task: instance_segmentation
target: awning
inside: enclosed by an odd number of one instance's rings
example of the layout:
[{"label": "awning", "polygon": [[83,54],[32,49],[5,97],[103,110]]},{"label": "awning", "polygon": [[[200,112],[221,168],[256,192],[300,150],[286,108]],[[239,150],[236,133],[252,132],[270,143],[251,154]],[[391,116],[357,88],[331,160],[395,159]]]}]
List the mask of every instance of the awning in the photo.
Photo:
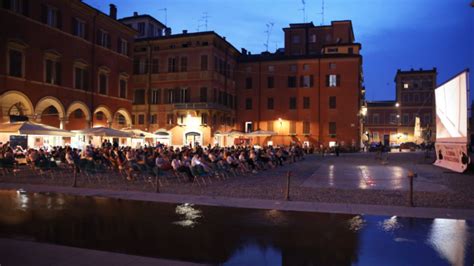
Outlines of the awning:
[{"label": "awning", "polygon": [[7,133],[19,135],[33,135],[54,136],[71,137],[75,135],[75,134],[69,131],[50,126],[38,123],[27,121],[23,121],[21,122],[12,122],[0,124],[0,133]]},{"label": "awning", "polygon": [[155,138],[156,136],[156,135],[139,129],[125,128],[121,130],[121,131],[133,134],[133,138]]},{"label": "awning", "polygon": [[215,136],[228,136],[232,137],[245,136],[246,134],[240,131],[234,130],[229,131],[220,133],[216,133]]},{"label": "awning", "polygon": [[257,130],[259,131],[254,131],[246,134],[246,136],[253,137],[264,137],[276,135],[276,133],[272,131],[271,131]]},{"label": "awning", "polygon": [[122,131],[110,128],[104,127],[95,127],[93,128],[88,128],[88,129],[72,131],[78,134],[88,135],[91,136],[112,137],[119,137],[126,138],[133,137],[132,133]]}]

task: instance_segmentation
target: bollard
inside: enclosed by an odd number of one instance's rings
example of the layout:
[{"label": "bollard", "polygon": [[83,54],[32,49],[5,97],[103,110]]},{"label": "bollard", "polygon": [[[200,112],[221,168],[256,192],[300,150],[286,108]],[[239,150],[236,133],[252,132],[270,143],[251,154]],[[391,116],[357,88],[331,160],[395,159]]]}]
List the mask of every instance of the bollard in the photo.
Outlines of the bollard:
[{"label": "bollard", "polygon": [[73,174],[74,178],[73,187],[77,187],[77,169],[75,164],[73,167]]},{"label": "bollard", "polygon": [[157,175],[156,178],[156,191],[154,192],[159,193],[160,192],[160,188],[159,175]]},{"label": "bollard", "polygon": [[407,176],[409,179],[409,205],[410,207],[414,207],[413,194],[413,180],[417,175],[413,171],[409,171]]},{"label": "bollard", "polygon": [[290,181],[291,171],[288,171],[287,174],[287,181],[286,194],[286,198],[285,198],[288,202],[290,199]]}]

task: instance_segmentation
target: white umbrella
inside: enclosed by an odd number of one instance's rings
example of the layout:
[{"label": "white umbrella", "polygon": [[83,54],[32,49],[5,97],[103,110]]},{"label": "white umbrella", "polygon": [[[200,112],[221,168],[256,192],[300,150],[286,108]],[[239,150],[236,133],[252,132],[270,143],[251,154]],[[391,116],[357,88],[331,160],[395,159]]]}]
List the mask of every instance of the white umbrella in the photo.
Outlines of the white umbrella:
[{"label": "white umbrella", "polygon": [[156,136],[156,135],[139,129],[125,128],[120,131],[122,131],[133,134],[133,138],[155,138]]},{"label": "white umbrella", "polygon": [[36,135],[51,136],[55,136],[70,137],[76,135],[69,131],[54,127],[38,123],[27,121],[23,121],[21,122],[12,122],[0,124],[0,133],[8,133],[20,135]]},{"label": "white umbrella", "polygon": [[90,128],[82,130],[77,130],[72,132],[74,132],[80,134],[92,136],[111,137],[119,137],[126,138],[133,137],[132,133],[122,131],[110,128],[104,127],[93,127],[95,128]]},{"label": "white umbrella", "polygon": [[245,135],[253,137],[268,136],[272,136],[277,134],[273,131],[258,130],[258,131],[251,132]]}]

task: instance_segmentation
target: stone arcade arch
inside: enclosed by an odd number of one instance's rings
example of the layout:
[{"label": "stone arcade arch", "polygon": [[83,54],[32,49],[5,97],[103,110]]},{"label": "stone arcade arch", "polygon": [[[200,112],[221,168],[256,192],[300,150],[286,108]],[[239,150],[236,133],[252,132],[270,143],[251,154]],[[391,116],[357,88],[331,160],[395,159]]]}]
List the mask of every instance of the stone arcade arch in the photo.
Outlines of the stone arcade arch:
[{"label": "stone arcade arch", "polygon": [[34,108],[32,103],[28,96],[23,93],[19,91],[12,90],[4,93],[0,95],[0,110],[2,122],[9,122],[9,115],[24,115],[33,118],[34,116]]},{"label": "stone arcade arch", "polygon": [[36,121],[52,126],[64,128],[65,120],[66,118],[65,113],[66,115],[65,109],[62,103],[57,98],[50,96],[46,96],[39,100],[35,107],[35,111]]},{"label": "stone arcade arch", "polygon": [[67,109],[66,114],[67,123],[66,124],[66,129],[71,130],[79,130],[84,129],[90,127],[91,122],[92,118],[91,117],[91,113],[89,108],[84,102],[80,101],[75,101],[71,103]]}]

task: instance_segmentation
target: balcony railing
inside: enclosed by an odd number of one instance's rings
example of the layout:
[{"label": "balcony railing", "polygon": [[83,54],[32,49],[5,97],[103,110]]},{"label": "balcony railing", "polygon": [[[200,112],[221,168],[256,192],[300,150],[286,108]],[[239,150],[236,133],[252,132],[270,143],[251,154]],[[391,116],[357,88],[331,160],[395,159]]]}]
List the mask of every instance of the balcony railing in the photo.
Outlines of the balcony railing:
[{"label": "balcony railing", "polygon": [[228,110],[232,110],[234,109],[227,106],[221,104],[215,103],[199,102],[195,102],[197,103],[174,103],[174,108],[177,109],[183,110],[184,109],[213,109],[224,110],[222,109]]}]

